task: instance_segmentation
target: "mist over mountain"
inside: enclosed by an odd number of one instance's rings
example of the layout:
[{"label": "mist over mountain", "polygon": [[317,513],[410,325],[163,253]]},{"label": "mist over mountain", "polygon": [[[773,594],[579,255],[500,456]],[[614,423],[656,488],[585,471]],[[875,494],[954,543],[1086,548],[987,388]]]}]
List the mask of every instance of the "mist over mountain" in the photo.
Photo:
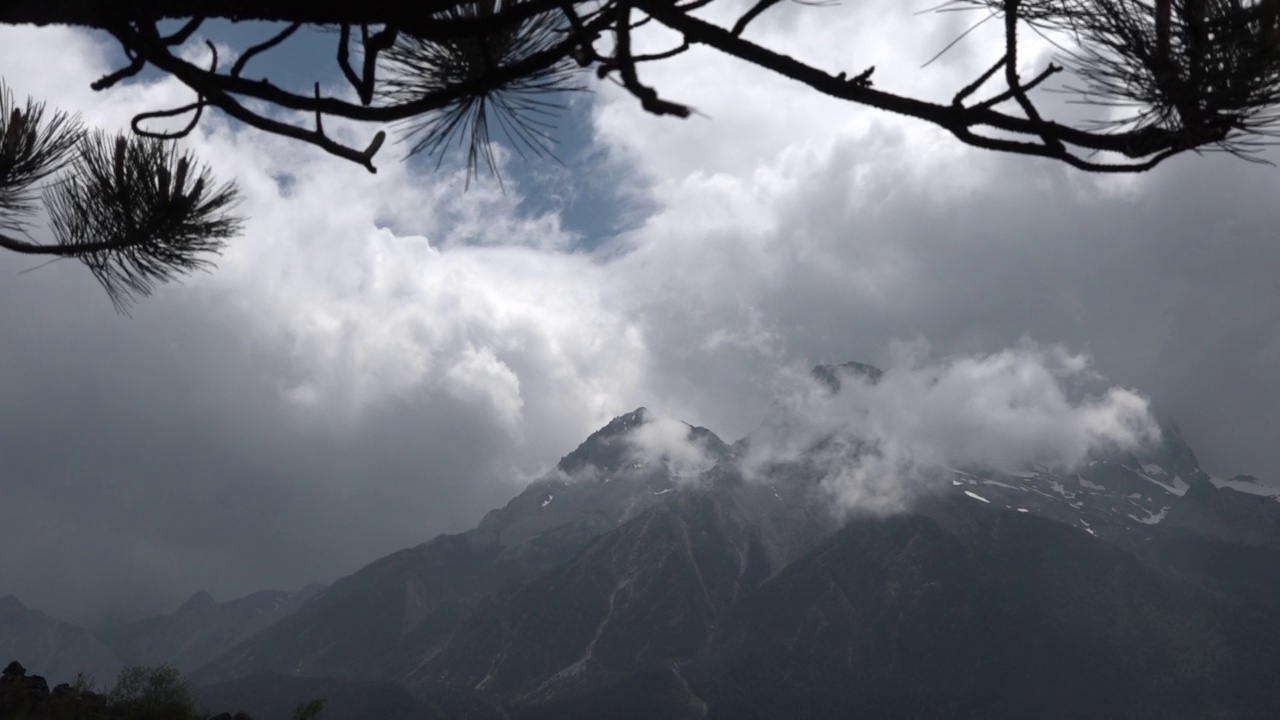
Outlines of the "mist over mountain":
[{"label": "mist over mountain", "polygon": [[394,717],[557,718],[841,718],[856,709],[875,717],[1248,718],[1280,716],[1280,689],[1271,676],[1280,663],[1280,486],[1243,474],[1225,480],[1206,473],[1174,424],[1156,422],[1144,398],[1132,390],[1097,385],[1080,357],[1027,347],[1007,355],[879,369],[859,363],[817,367],[782,394],[757,431],[730,444],[709,431],[644,408],[616,417],[474,528],[393,553],[324,588],[257,594],[221,605],[199,593],[173,614],[83,635],[109,658],[181,663],[211,708],[247,703],[273,714],[301,695],[334,695],[333,718],[360,717],[358,707],[382,707]]},{"label": "mist over mountain", "polygon": [[662,418],[646,424],[647,411],[640,409],[614,419],[563,458],[549,474],[534,482],[502,508],[489,512],[475,529],[458,535],[445,535],[377,561],[336,582],[304,608],[193,673],[198,681],[227,680],[263,672],[370,679],[389,677],[406,658],[447,638],[472,605],[512,580],[534,576],[569,561],[593,539],[638,516],[676,489],[690,449],[707,453],[709,460],[724,456],[728,447],[707,430],[685,426],[686,439],[677,458],[662,453],[660,436],[649,447],[631,442],[668,422]]},{"label": "mist over mountain", "polygon": [[15,596],[9,595],[0,599],[0,657],[7,658],[3,663],[19,659],[31,674],[45,677],[51,685],[74,680],[77,673],[83,672],[97,678],[113,680],[125,664],[118,655],[90,631],[52,618],[37,610],[28,608]]},{"label": "mist over mountain", "polygon": [[153,666],[166,663],[185,673],[191,671],[217,657],[239,642],[263,630],[296,611],[325,588],[322,584],[315,583],[295,592],[266,590],[220,604],[206,591],[197,592],[174,612],[133,622],[109,626],[97,630],[95,635],[129,665]]}]

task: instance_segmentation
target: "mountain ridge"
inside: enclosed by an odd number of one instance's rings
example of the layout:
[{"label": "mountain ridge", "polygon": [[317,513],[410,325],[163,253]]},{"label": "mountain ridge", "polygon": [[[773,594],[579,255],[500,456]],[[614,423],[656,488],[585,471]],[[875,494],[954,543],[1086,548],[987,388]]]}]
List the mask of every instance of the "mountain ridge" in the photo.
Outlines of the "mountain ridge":
[{"label": "mountain ridge", "polygon": [[[198,669],[191,676],[202,684],[274,671],[283,674],[377,679],[393,675],[412,653],[427,653],[445,638],[473,604],[507,584],[540,574],[570,560],[595,538],[640,513],[677,487],[679,479],[662,456],[649,457],[638,444],[635,432],[644,425],[648,412],[643,407],[614,419],[565,456],[550,473],[526,487],[503,507],[488,512],[472,531],[442,536],[384,557],[339,580],[302,611],[291,616]],[[727,446],[709,431],[685,425],[685,438],[713,454],[726,452]]]},{"label": "mountain ridge", "polygon": [[[1161,441],[1145,448],[1095,450],[1079,468],[918,466],[908,480],[921,488],[906,512],[874,512],[839,505],[825,481],[833,466],[861,453],[860,439],[817,435],[795,455],[746,467],[751,435],[728,446],[713,433],[641,408],[611,420],[470,531],[438,537],[373,561],[191,673],[196,682],[272,694],[266,678],[335,678],[357,683],[397,683],[421,701],[443,697],[512,720],[615,717],[723,718],[828,717],[853,709],[891,717],[1262,717],[1280,713],[1280,693],[1264,672],[1280,661],[1280,493],[1249,475],[1225,480],[1207,475],[1174,424],[1163,425]],[[876,385],[885,373],[861,362],[815,368],[810,378],[833,397],[852,379]],[[213,600],[198,593],[183,606],[194,613]],[[843,442],[854,455],[827,452]]]}]

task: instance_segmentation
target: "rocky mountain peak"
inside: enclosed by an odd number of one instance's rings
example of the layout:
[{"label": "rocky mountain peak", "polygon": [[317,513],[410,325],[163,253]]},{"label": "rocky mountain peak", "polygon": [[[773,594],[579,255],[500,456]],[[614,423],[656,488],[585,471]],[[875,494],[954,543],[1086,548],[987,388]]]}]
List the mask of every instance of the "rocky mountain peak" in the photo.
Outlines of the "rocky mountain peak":
[{"label": "rocky mountain peak", "polygon": [[842,381],[852,378],[874,385],[879,382],[883,375],[883,371],[874,366],[854,361],[850,361],[839,365],[820,364],[811,370],[811,377],[828,388],[832,394],[838,393],[842,386]]},{"label": "rocky mountain peak", "polygon": [[[605,531],[662,499],[684,478],[707,467],[684,467],[665,454],[669,448],[642,448],[636,432],[646,425],[660,420],[643,407],[616,418],[592,435],[559,463],[556,470],[529,485],[503,508],[487,513],[477,530],[496,533],[502,546],[516,545],[555,527],[584,527],[592,535]],[[680,423],[687,449],[694,449],[708,465],[730,454],[729,446],[708,429]]]},{"label": "rocky mountain peak", "polygon": [[201,590],[194,594],[178,608],[177,612],[181,613],[195,611],[205,608],[217,605],[216,601],[208,591]]},{"label": "rocky mountain peak", "polygon": [[[968,706],[974,717],[1019,714],[986,704],[986,692],[1007,677],[1036,690],[1009,697],[1010,708],[1080,701],[1072,716],[1096,716],[1111,703],[1123,718],[1159,701],[1164,711],[1213,694],[1201,692],[1174,701],[1161,692],[1133,699],[1138,677],[1117,679],[1105,702],[1092,705],[1090,692],[1126,670],[1123,664],[1076,663],[1079,687],[1064,685],[1046,661],[1086,647],[1080,658],[1117,658],[1117,648],[1152,647],[1143,667],[1177,688],[1205,674],[1168,650],[1229,641],[1260,658],[1221,671],[1215,682],[1228,683],[1246,668],[1261,678],[1274,654],[1273,625],[1214,636],[1234,602],[1197,587],[1198,581],[1273,603],[1280,580],[1273,539],[1280,538],[1280,502],[1253,479],[1222,480],[1205,475],[1175,427],[1149,447],[1101,451],[1076,467],[921,467],[919,481],[934,488],[901,514],[836,516],[819,487],[825,461],[821,444],[747,475],[729,448],[711,433],[641,409],[614,418],[472,531],[444,536],[376,561],[196,673],[206,681],[264,674],[394,680],[416,692],[472,693],[512,708],[511,720],[612,716],[753,718],[830,715],[830,708],[865,707],[869,697],[884,716],[927,715],[916,682],[894,684],[936,661],[927,677],[946,676],[932,709],[956,692],[981,687]],[[848,380],[876,384],[884,374],[874,366],[853,362],[815,367],[813,377],[834,393]],[[1274,694],[1242,701],[1251,708],[1280,706],[1280,692],[1250,678],[1248,686]],[[1041,626],[1040,617],[1071,624],[1071,642]],[[1110,614],[1089,609],[1157,608],[1113,622]],[[872,678],[864,688],[839,696],[851,678]],[[1215,708],[1208,706],[1160,717],[1202,717]],[[1216,698],[1241,696],[1226,684]],[[693,447],[696,463],[676,461]],[[1043,688],[1063,690],[1046,700]],[[1276,716],[1266,710],[1240,717]]]},{"label": "rocky mountain peak", "polygon": [[593,433],[573,451],[561,459],[557,466],[563,472],[570,475],[576,474],[588,466],[594,466],[602,470],[613,470],[620,466],[631,448],[626,441],[627,436],[645,423],[647,410],[643,407],[616,417],[602,428]]},{"label": "rocky mountain peak", "polygon": [[9,594],[0,599],[0,610],[25,610],[26,608],[13,594]]}]

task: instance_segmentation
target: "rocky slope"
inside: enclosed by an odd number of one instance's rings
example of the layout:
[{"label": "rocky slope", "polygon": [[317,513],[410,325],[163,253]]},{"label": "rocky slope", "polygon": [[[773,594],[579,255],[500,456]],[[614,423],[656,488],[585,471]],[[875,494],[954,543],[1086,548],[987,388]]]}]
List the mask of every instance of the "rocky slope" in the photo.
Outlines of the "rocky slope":
[{"label": "rocky slope", "polygon": [[[306,606],[207,665],[196,676],[208,680],[276,673],[396,681],[421,699],[446,690],[488,703],[515,720],[606,717],[739,718],[845,716],[855,709],[871,717],[1055,717],[1250,718],[1280,716],[1280,689],[1269,676],[1280,659],[1280,492],[1251,477],[1223,480],[1207,475],[1174,427],[1166,427],[1161,444],[1134,452],[1100,451],[1071,473],[1049,468],[919,467],[912,479],[921,489],[908,512],[882,516],[836,514],[822,484],[831,445],[861,453],[858,438],[816,437],[800,454],[744,469],[753,437],[728,447],[708,431],[689,427],[684,437],[710,466],[695,477],[638,441],[652,417],[640,410],[614,420],[475,529],[393,554],[338,582]],[[833,394],[849,381],[877,383],[879,370],[855,363],[816,368],[814,378]],[[786,418],[764,423],[761,433],[789,432]]]},{"label": "rocky slope", "polygon": [[[561,460],[555,470],[529,486],[503,508],[488,513],[473,531],[443,536],[383,558],[336,582],[299,611],[236,647],[192,674],[198,682],[211,682],[271,672],[283,675],[383,679],[405,672],[405,664],[420,662],[446,639],[477,602],[515,579],[535,576],[569,561],[595,538],[660,503],[677,486],[679,470],[663,457],[640,451],[633,434],[645,423],[646,413],[643,409],[618,417]],[[687,438],[714,460],[725,455],[728,447],[706,429],[687,427]]]},{"label": "rocky slope", "polygon": [[1001,718],[1123,718],[1270,717],[1280,709],[1280,691],[1268,677],[1280,654],[1275,617],[1264,615],[1148,565],[1123,550],[1070,526],[952,496],[927,503],[911,515],[855,520],[747,596],[726,615],[711,652],[686,672],[696,693],[709,704],[708,718],[830,717],[854,707],[872,717]]}]

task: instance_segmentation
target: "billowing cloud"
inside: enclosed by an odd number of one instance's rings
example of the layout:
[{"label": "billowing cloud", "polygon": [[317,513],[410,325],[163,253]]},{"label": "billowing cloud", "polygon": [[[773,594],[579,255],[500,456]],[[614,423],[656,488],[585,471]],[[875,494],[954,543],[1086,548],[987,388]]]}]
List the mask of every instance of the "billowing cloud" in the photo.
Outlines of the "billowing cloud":
[{"label": "billowing cloud", "polygon": [[648,411],[643,424],[630,434],[637,461],[665,465],[677,479],[691,481],[696,480],[700,474],[713,466],[716,459],[706,444],[706,438],[692,433],[692,429],[687,423],[659,412]]},{"label": "billowing cloud", "polygon": [[[380,555],[470,525],[616,414],[644,406],[734,439],[755,429],[786,382],[777,371],[855,359],[895,368],[903,409],[875,394],[865,398],[908,453],[1016,463],[1025,457],[1073,458],[1081,447],[1119,434],[1139,411],[1135,394],[1075,395],[1076,374],[1055,344],[1088,353],[1098,373],[1149,395],[1152,407],[1176,418],[1207,468],[1218,474],[1280,475],[1273,429],[1280,424],[1280,298],[1274,290],[1276,203],[1280,174],[1225,158],[1187,158],[1123,181],[1093,179],[1056,164],[969,150],[936,129],[819,96],[795,83],[699,49],[668,62],[645,64],[643,80],[706,114],[683,121],[654,118],[607,82],[579,107],[591,156],[604,158],[611,176],[554,182],[553,194],[575,194],[562,183],[615,183],[628,204],[603,206],[588,227],[627,226],[621,236],[577,237],[533,173],[465,191],[457,169],[398,163],[390,145],[375,176],[309,147],[238,126],[211,112],[189,143],[219,174],[242,184],[249,225],[212,274],[164,288],[126,320],[115,316],[87,271],[68,261],[18,276],[36,262],[0,255],[0,334],[0,547],[41,547],[43,551],[0,555],[0,591],[74,620],[154,612],[204,587],[220,597],[334,578]],[[1000,54],[981,30],[930,69],[917,68],[975,18],[919,16],[896,0],[878,0],[826,9],[781,3],[749,29],[750,36],[839,72],[877,65],[876,85],[944,100]],[[3,28],[0,73],[20,95],[32,94],[107,128],[123,128],[134,112],[189,103],[189,90],[157,78],[94,94],[87,85],[119,63],[118,50],[100,37],[60,28]],[[957,408],[1009,400],[1023,377],[1027,403],[976,424]],[[926,337],[933,356],[965,362],[900,361],[892,343]],[[653,446],[680,449],[675,424],[654,428]],[[333,122],[325,125],[356,142],[376,129]],[[953,409],[934,418],[912,411],[932,402]],[[1034,352],[1017,343],[1025,336],[1046,343]],[[716,2],[713,14],[746,6]],[[1045,58],[1028,50],[1028,71]]]},{"label": "billowing cloud", "polygon": [[749,477],[762,477],[777,463],[811,462],[821,469],[823,486],[848,510],[878,512],[905,510],[913,497],[928,488],[937,468],[1020,470],[1038,466],[1065,473],[1079,467],[1093,450],[1135,450],[1160,440],[1160,430],[1149,410],[1149,400],[1133,390],[1107,385],[1090,367],[1090,359],[1057,346],[1043,347],[1026,340],[1015,347],[987,355],[928,360],[924,346],[899,346],[898,360],[875,381],[857,373],[846,373],[838,393],[810,377],[794,377],[792,392],[781,397],[770,419],[753,436],[743,463]]}]

